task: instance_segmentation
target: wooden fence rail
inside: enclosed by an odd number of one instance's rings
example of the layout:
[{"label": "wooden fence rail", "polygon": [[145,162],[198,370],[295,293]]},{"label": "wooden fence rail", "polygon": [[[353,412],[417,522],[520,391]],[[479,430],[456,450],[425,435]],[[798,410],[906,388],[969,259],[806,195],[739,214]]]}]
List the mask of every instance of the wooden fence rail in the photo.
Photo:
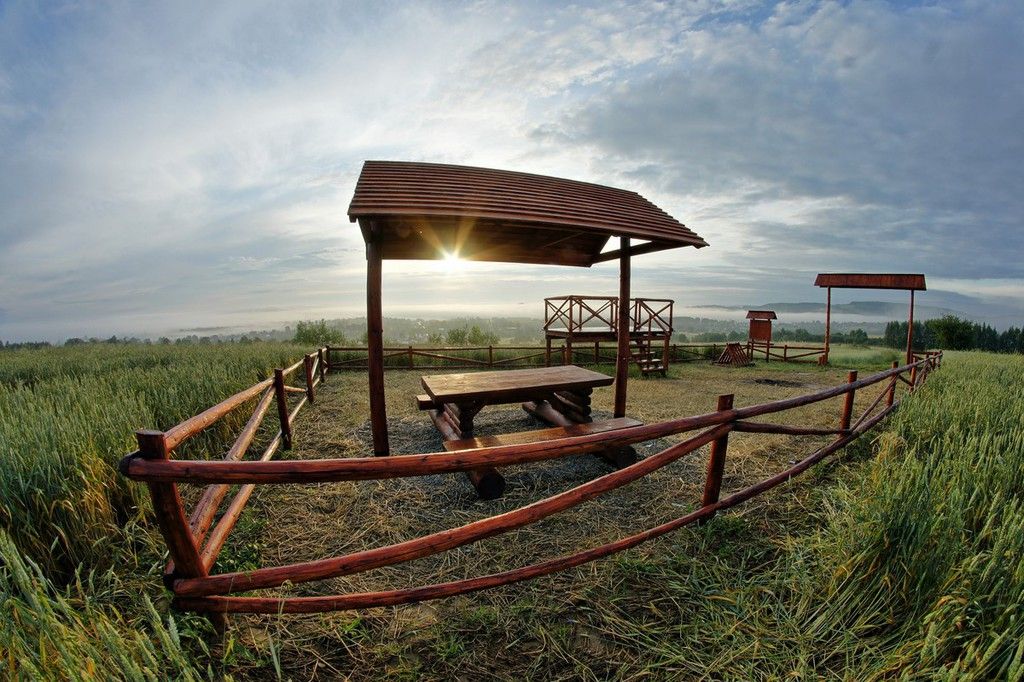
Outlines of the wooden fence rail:
[{"label": "wooden fence rail", "polygon": [[[139,431],[139,449],[121,460],[121,473],[149,486],[157,520],[172,557],[164,578],[178,608],[209,613],[217,626],[224,626],[224,612],[301,613],[400,604],[453,595],[521,581],[579,565],[628,548],[692,523],[708,521],[716,512],[735,505],[788,480],[857,438],[898,407],[897,386],[903,386],[903,396],[913,391],[941,364],[942,352],[927,352],[908,365],[893,367],[863,379],[850,371],[845,384],[809,394],[745,407],[734,407],[732,395],[720,396],[715,412],[613,431],[542,442],[433,453],[320,460],[272,460],[278,449],[290,447],[294,420],[303,406],[316,400],[316,387],[336,365],[328,348],[321,348],[290,367],[165,432]],[[239,572],[213,573],[218,555],[257,485],[373,480],[459,472],[546,460],[651,440],[702,429],[700,433],[626,467],[515,510],[411,540],[331,558]],[[701,507],[683,517],[605,545],[537,564],[477,578],[399,590],[320,597],[246,597],[234,593],[348,575],[426,557],[532,524],[644,477],[710,443],[711,447]],[[836,436],[835,440],[789,468],[741,491],[720,496],[730,431],[798,436]],[[251,417],[223,459],[216,461],[174,460],[173,448],[251,401],[256,401]],[[836,428],[802,427],[749,420],[842,396],[843,404]],[[270,406],[277,401],[279,430],[258,460],[243,460]],[[208,485],[188,521],[177,484]],[[855,393],[879,383],[882,390],[854,422]],[[242,484],[216,523],[212,523],[230,485]],[[305,387],[290,387],[284,382],[302,366]],[[289,406],[290,394],[298,400]]]},{"label": "wooden fence rail", "polygon": [[[609,343],[578,341],[571,346],[553,344],[549,355],[543,347],[494,345],[470,347],[388,347],[384,349],[385,369],[467,369],[536,367],[552,363],[585,365],[612,364],[616,362],[616,345]],[[747,341],[746,346],[748,355],[753,360],[818,363],[824,353],[824,347],[783,343],[760,344]],[[675,343],[668,346],[668,361],[675,363],[716,359],[727,345],[723,342],[696,342],[692,343]],[[330,347],[324,349],[329,370],[365,370],[367,366],[367,348],[362,346]]]}]

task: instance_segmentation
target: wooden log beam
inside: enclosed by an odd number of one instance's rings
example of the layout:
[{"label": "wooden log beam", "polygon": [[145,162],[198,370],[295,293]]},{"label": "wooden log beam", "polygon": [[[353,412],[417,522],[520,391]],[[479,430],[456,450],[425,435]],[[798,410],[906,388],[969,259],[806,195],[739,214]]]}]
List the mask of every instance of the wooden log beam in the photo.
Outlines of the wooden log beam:
[{"label": "wooden log beam", "polygon": [[385,397],[383,346],[382,281],[382,250],[378,235],[373,235],[366,243],[367,269],[367,341],[369,397],[373,448],[375,456],[388,456],[390,452]]},{"label": "wooden log beam", "polygon": [[631,548],[701,520],[719,511],[733,507],[772,488],[787,482],[843,447],[879,422],[893,410],[893,405],[863,425],[861,429],[816,451],[793,466],[758,483],[726,496],[713,505],[704,507],[650,529],[601,546],[536,564],[490,575],[437,584],[388,591],[312,597],[247,597],[215,596],[189,598],[178,597],[173,601],[176,608],[203,612],[234,613],[314,613],[399,605],[443,598],[525,581],[578,566]]},{"label": "wooden log beam", "polygon": [[272,385],[274,379],[267,379],[235,394],[202,412],[169,429],[165,434],[168,450],[172,451],[185,440],[211,426],[226,415],[255,397],[259,396],[261,392]]},{"label": "wooden log beam", "polygon": [[616,370],[614,390],[614,417],[624,417],[626,413],[628,371],[630,360],[630,323],[629,318],[630,296],[630,241],[628,237],[620,237],[620,258],[618,315],[617,328],[617,349]]},{"label": "wooden log beam", "polygon": [[[728,430],[712,442],[707,468],[706,480],[702,498],[702,507],[716,504],[719,500],[728,446]],[[717,411],[722,412],[732,411],[734,398],[732,394],[719,395],[717,406]],[[711,516],[708,516],[706,520],[710,520]]]},{"label": "wooden log beam", "polygon": [[[855,397],[855,389],[845,393],[843,409],[841,415],[839,427],[841,431],[849,431]],[[854,384],[857,380],[858,374],[856,370],[848,371],[847,380],[847,384]]]},{"label": "wooden log beam", "polygon": [[[173,483],[147,483],[157,523],[169,551],[175,572],[164,578],[171,583],[178,578],[193,579],[203,579],[209,575],[200,557],[196,540],[186,519],[183,503],[177,485]],[[151,430],[140,430],[135,433],[140,456],[146,459],[169,460],[171,452],[165,432]],[[210,619],[218,633],[223,633],[226,628],[226,619],[221,615],[216,615]]]},{"label": "wooden log beam", "polygon": [[[194,509],[190,519],[190,527],[198,543],[202,541],[210,526],[220,504],[228,490],[229,485],[221,483],[209,486]],[[234,443],[224,457],[224,461],[238,461],[244,456],[254,439],[258,429],[274,399],[274,393],[268,389],[264,393],[250,418]]]},{"label": "wooden log beam", "polygon": [[228,573],[197,579],[178,580],[173,589],[178,596],[198,596],[246,591],[279,586],[287,582],[298,583],[353,574],[429,556],[526,526],[564,510],[589,501],[607,492],[619,488],[677,460],[728,432],[730,425],[720,425],[688,440],[671,446],[622,470],[615,471],[571,489],[515,510],[470,523],[455,529],[446,530],[388,546],[356,552],[345,556],[278,567]]},{"label": "wooden log beam", "polygon": [[493,447],[453,453],[426,453],[402,455],[386,460],[370,457],[267,462],[177,461],[146,460],[134,452],[123,458],[119,465],[120,473],[134,480],[156,482],[219,483],[310,483],[407,477],[456,472],[485,465],[506,466],[547,460],[569,455],[593,452],[609,445],[637,443],[673,435],[734,420],[744,420],[801,407],[840,396],[890,378],[908,370],[912,366],[902,366],[880,372],[851,384],[844,384],[808,394],[735,409],[725,413],[715,412],[622,429],[614,432],[572,437],[541,443]]},{"label": "wooden log beam", "polygon": [[309,401],[312,404],[315,400],[315,386],[313,377],[314,369],[313,356],[308,354],[304,356],[304,369],[306,384],[306,394]]},{"label": "wooden log beam", "polygon": [[291,449],[292,443],[292,435],[291,426],[288,415],[288,411],[286,389],[283,376],[283,370],[279,369],[274,369],[274,385],[280,429],[283,435],[283,445],[286,450]]}]

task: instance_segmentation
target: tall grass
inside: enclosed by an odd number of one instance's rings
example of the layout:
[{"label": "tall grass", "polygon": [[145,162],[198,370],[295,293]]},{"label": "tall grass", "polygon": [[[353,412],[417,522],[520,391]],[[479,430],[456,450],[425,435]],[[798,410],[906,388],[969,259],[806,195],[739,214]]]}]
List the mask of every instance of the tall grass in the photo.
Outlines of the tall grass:
[{"label": "tall grass", "polygon": [[843,506],[834,517],[822,542],[832,567],[827,598],[806,624],[817,635],[856,631],[886,650],[876,672],[880,675],[916,674],[959,679],[1019,679],[1024,673],[1024,359],[971,353],[954,355],[943,370],[935,374],[922,392],[901,409],[879,444],[877,460],[837,495]]},{"label": "tall grass", "polygon": [[608,600],[595,592],[595,616],[591,625],[637,653],[638,660],[616,674],[751,679],[782,678],[1024,680],[1024,359],[976,353],[951,353],[918,393],[907,398],[880,433],[863,439],[844,455],[847,465],[816,470],[809,481],[771,493],[764,517],[737,512],[721,516],[701,532],[677,537],[678,551],[636,561],[625,555],[616,561],[612,581],[629,587]]},{"label": "tall grass", "polygon": [[[267,344],[232,346],[93,346],[0,352],[0,500],[0,530],[6,531],[19,549],[53,579],[66,579],[81,565],[103,569],[116,559],[124,544],[120,531],[147,509],[148,498],[142,487],[128,482],[115,471],[118,460],[133,447],[133,431],[139,428],[165,429],[268,375],[272,367],[288,365],[306,349],[284,344]],[[219,449],[243,415],[191,444],[191,452]]]},{"label": "tall grass", "polygon": [[193,665],[192,655],[184,648],[173,618],[163,620],[149,600],[143,596],[144,613],[141,618],[128,619],[108,602],[117,598],[117,575],[109,571],[101,577],[92,576],[85,582],[76,582],[63,589],[56,589],[38,567],[22,557],[8,535],[0,531],[0,677],[12,680],[43,680],[62,679],[85,680],[201,680]]}]

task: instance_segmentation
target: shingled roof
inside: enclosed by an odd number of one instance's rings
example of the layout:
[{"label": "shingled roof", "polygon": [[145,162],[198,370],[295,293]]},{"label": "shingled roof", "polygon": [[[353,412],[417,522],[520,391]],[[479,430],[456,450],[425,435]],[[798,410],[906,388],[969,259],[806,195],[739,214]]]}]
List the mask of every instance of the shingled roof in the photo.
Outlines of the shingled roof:
[{"label": "shingled roof", "polygon": [[926,290],[925,276],[921,274],[877,273],[821,273],[816,276],[815,286],[826,288],[896,289],[901,290]]},{"label": "shingled roof", "polygon": [[624,236],[647,242],[630,247],[634,254],[688,246],[703,247],[708,244],[687,227],[635,192],[584,182],[511,171],[430,163],[383,161],[365,161],[348,212],[351,222],[358,221],[365,240],[379,238],[384,259],[437,259],[453,255],[472,260],[587,266],[615,256],[602,252],[610,236]]}]

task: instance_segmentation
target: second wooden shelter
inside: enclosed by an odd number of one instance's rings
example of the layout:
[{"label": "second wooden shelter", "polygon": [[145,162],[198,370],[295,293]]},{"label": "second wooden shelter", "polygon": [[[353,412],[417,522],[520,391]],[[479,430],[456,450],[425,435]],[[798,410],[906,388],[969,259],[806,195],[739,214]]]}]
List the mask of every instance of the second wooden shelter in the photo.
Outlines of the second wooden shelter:
[{"label": "second wooden shelter", "polygon": [[[705,247],[705,240],[635,192],[585,182],[503,170],[416,162],[365,161],[348,212],[350,220],[358,223],[366,245],[369,391],[374,453],[380,457],[390,454],[385,401],[382,328],[382,261],[389,259],[429,260],[456,257],[469,260],[589,267],[600,262],[618,260],[620,273],[614,416],[625,416],[629,347],[630,257],[684,246]],[[618,248],[607,252],[606,246],[612,238],[619,238]]]},{"label": "second wooden shelter", "polygon": [[906,345],[906,364],[913,362],[913,337],[915,292],[926,290],[925,276],[921,274],[889,273],[821,273],[816,276],[815,286],[827,289],[825,332],[825,349],[821,359],[823,364],[828,362],[830,346],[831,308],[831,289],[838,288],[876,289],[891,290],[905,290],[910,292],[907,340]]}]

